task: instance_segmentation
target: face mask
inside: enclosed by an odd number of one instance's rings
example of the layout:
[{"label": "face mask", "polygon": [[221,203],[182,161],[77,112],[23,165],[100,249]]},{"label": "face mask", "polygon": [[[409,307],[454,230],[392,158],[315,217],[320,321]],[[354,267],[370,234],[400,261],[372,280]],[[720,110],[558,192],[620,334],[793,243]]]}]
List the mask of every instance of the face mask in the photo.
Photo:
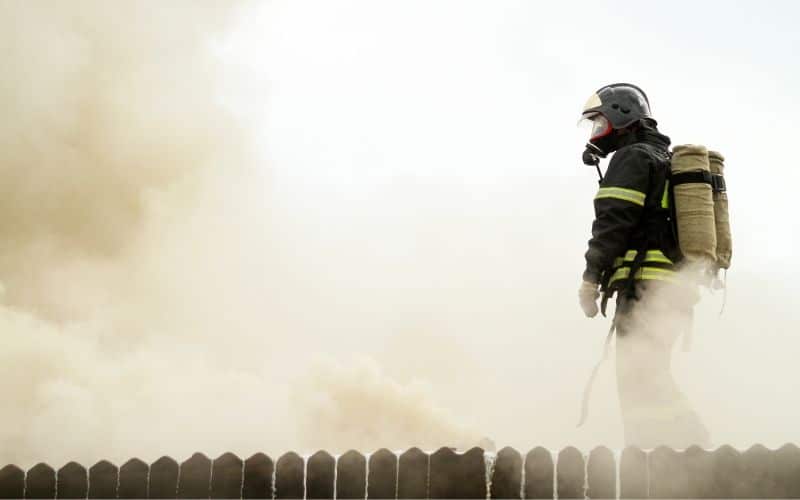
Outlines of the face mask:
[{"label": "face mask", "polygon": [[599,113],[590,113],[582,117],[578,124],[581,127],[590,129],[589,138],[589,142],[594,142],[599,139],[608,135],[613,131],[611,124],[606,117]]}]

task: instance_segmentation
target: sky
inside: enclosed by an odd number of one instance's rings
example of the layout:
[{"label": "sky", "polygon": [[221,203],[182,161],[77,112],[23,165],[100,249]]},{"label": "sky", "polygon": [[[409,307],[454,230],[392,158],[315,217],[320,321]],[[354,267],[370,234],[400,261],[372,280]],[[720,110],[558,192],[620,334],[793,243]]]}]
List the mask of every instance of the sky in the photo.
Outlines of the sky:
[{"label": "sky", "polygon": [[0,359],[11,410],[0,417],[0,459],[22,463],[174,455],[300,451],[421,447],[471,446],[486,438],[503,447],[622,445],[612,363],[598,373],[589,423],[576,429],[583,386],[601,352],[609,319],[584,319],[577,300],[597,184],[596,171],[580,162],[587,132],[575,126],[586,98],[605,83],[631,82],[646,90],[659,127],[675,144],[700,143],[725,154],[734,250],[726,294],[706,292],[697,308],[692,351],[673,354],[674,375],[711,430],[714,444],[778,446],[799,440],[797,303],[800,275],[794,266],[799,223],[792,207],[798,180],[792,148],[800,85],[796,2],[672,2],[662,5],[622,2],[403,1],[322,1],[126,3],[111,9],[102,1],[87,0],[56,8],[46,2],[7,2],[0,5],[7,64],[19,69],[0,86],[0,104],[14,111],[0,125],[5,247],[0,254],[0,326],[10,340]]}]

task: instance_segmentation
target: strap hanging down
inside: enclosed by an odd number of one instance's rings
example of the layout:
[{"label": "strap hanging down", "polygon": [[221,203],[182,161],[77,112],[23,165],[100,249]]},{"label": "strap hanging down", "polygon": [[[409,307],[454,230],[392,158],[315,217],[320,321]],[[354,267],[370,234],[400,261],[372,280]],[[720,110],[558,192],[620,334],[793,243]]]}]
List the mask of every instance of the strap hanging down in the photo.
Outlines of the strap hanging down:
[{"label": "strap hanging down", "polygon": [[589,403],[594,381],[599,370],[599,369],[606,360],[608,358],[612,339],[616,328],[616,316],[612,321],[610,328],[605,340],[603,353],[602,357],[594,367],[584,389],[581,407],[581,413],[577,427],[581,427],[585,422],[588,416],[589,410]]}]

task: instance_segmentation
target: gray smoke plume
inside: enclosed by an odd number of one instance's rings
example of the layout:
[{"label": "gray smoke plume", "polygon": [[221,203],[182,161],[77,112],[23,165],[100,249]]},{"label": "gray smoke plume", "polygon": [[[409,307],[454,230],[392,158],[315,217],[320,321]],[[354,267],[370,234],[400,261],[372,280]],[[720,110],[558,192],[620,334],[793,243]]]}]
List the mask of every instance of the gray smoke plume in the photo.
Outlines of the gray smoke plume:
[{"label": "gray smoke plume", "polygon": [[[216,46],[236,19],[250,7],[244,2],[112,2],[84,0],[75,2],[13,1],[0,3],[0,43],[4,73],[0,83],[0,166],[0,282],[2,286],[0,380],[4,411],[0,413],[0,461],[24,465],[40,461],[123,459],[136,455],[148,460],[167,453],[179,458],[199,449],[212,455],[232,450],[242,454],[312,446],[347,446],[348,432],[335,441],[322,439],[350,419],[354,428],[375,404],[388,419],[372,440],[354,440],[351,445],[441,443],[468,432],[449,429],[447,416],[431,401],[374,369],[353,372],[347,366],[319,368],[303,359],[303,343],[289,325],[283,297],[292,285],[270,228],[271,205],[262,162],[253,151],[253,126],[226,105],[229,100],[248,102],[248,85],[217,56]],[[318,398],[340,401],[350,393],[352,399],[345,407],[321,409]],[[320,383],[319,370],[343,374]],[[293,296],[313,310],[313,301]],[[432,439],[435,429],[448,431]]]}]

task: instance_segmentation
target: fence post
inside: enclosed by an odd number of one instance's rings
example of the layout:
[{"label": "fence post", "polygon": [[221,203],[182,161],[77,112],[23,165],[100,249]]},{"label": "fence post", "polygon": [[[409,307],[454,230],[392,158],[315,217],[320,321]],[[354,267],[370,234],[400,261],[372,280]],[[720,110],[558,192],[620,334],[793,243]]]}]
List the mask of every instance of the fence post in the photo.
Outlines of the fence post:
[{"label": "fence post", "polygon": [[334,497],[335,467],[335,458],[326,451],[322,450],[317,452],[309,458],[306,475],[306,499],[330,499]]},{"label": "fence post", "polygon": [[775,498],[777,493],[777,488],[774,476],[774,456],[767,448],[760,444],[755,444],[741,455],[742,465],[742,495],[751,498]]},{"label": "fence post", "polygon": [[660,446],[650,453],[648,470],[649,484],[649,498],[669,499],[674,498],[687,498],[689,485],[684,455],[668,447]]},{"label": "fence post", "polygon": [[735,449],[728,445],[724,445],[713,452],[713,484],[714,488],[711,493],[713,497],[723,497],[734,498],[740,496],[742,488],[741,483],[742,466],[740,453]]},{"label": "fence post", "polygon": [[620,468],[620,498],[629,499],[637,499],[648,498],[648,477],[647,456],[645,452],[638,448],[634,447],[626,447],[622,452],[619,466]]},{"label": "fence post", "polygon": [[279,458],[276,464],[275,491],[275,497],[279,499],[303,499],[305,495],[305,463],[302,457],[293,452],[288,452]]},{"label": "fence post", "polygon": [[119,471],[119,481],[117,497],[121,499],[126,499],[147,498],[148,486],[148,476],[149,466],[141,460],[134,458],[123,464]]},{"label": "fence post", "polygon": [[210,498],[211,460],[202,453],[194,453],[191,457],[182,463],[180,467],[177,496],[179,498]]},{"label": "fence post", "polygon": [[336,476],[336,499],[366,499],[366,457],[353,449],[340,456],[336,465],[337,469]]},{"label": "fence post", "polygon": [[588,486],[587,495],[589,498],[606,499],[616,499],[616,465],[614,456],[612,452],[609,448],[601,446],[593,449],[590,453],[587,466],[587,480]]},{"label": "fence post", "polygon": [[793,444],[787,443],[773,453],[774,475],[776,482],[777,497],[782,498],[800,498],[800,448]]},{"label": "fence post", "polygon": [[542,447],[537,447],[527,453],[524,466],[525,472],[525,487],[524,485],[525,498],[532,499],[554,499],[554,464],[550,451]]},{"label": "fence post", "polygon": [[518,451],[510,447],[506,447],[498,451],[494,465],[494,469],[491,481],[491,498],[520,498],[521,494],[522,468],[522,457]]},{"label": "fence post", "polygon": [[86,469],[81,465],[75,462],[69,462],[58,470],[56,480],[56,494],[57,498],[74,499],[83,499],[88,497],[88,479]]},{"label": "fence post", "polygon": [[429,456],[417,448],[412,448],[400,455],[398,463],[398,498],[417,499],[428,498],[428,484]]},{"label": "fence post", "polygon": [[574,447],[571,446],[561,450],[558,456],[556,470],[558,498],[577,498],[581,499],[585,497],[584,487],[585,479],[585,463],[581,452]]},{"label": "fence post", "polygon": [[429,498],[434,499],[441,498],[477,499],[486,498],[486,464],[483,449],[475,447],[462,454],[456,453],[452,448],[441,448],[431,455],[430,460]]},{"label": "fence post", "polygon": [[[242,498],[263,499],[273,499],[273,493],[277,494],[277,476],[275,479],[275,484],[273,484],[273,476],[276,470],[271,458],[262,453],[256,453],[245,461],[243,475],[242,494]],[[302,476],[303,472],[302,467],[302,459],[294,455],[300,462],[300,498],[302,498],[303,493]]]},{"label": "fence post", "polygon": [[696,445],[692,445],[683,452],[687,475],[687,493],[689,498],[710,498],[714,491],[713,478],[713,454]]},{"label": "fence post", "polygon": [[25,472],[20,468],[12,464],[10,464],[0,469],[0,498],[22,498],[24,494],[25,482]]},{"label": "fence post", "polygon": [[151,465],[149,477],[148,490],[148,498],[171,499],[176,498],[179,467],[177,462],[169,456],[163,456]]},{"label": "fence post", "polygon": [[[240,498],[242,495],[243,479],[243,461],[233,453],[227,452],[213,460],[211,478],[210,497],[214,499],[227,499]],[[271,472],[269,478],[269,486],[270,494],[269,498],[271,498]]]},{"label": "fence post", "polygon": [[54,499],[56,491],[56,479],[54,469],[45,463],[39,463],[29,470],[26,476],[25,498],[48,499]]},{"label": "fence post", "polygon": [[381,449],[371,455],[369,459],[369,471],[367,484],[368,494],[368,498],[395,498],[397,491],[398,469],[398,457],[393,453],[386,449]]}]

